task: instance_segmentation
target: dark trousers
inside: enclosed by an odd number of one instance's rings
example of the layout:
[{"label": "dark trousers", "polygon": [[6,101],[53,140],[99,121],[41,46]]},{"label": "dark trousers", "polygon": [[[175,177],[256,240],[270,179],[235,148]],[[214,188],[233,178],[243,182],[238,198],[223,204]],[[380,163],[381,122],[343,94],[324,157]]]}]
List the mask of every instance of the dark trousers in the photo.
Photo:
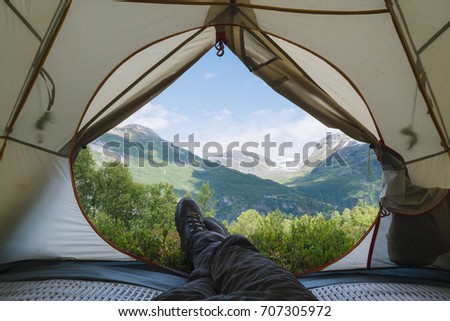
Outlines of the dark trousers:
[{"label": "dark trousers", "polygon": [[190,243],[191,247],[190,252],[194,268],[187,282],[184,286],[170,290],[158,296],[155,300],[170,300],[174,301],[183,300],[276,300],[280,301],[289,300],[301,301],[306,300],[311,301],[316,299],[298,280],[293,274],[260,254],[252,244],[242,235],[232,235],[226,238],[222,235],[211,231],[203,231],[193,235]]}]

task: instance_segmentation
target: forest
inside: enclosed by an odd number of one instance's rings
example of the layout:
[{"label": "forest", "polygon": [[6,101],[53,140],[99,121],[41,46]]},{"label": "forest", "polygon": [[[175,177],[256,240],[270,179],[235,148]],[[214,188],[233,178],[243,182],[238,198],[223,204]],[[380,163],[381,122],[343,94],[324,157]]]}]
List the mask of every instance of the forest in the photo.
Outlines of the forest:
[{"label": "forest", "polygon": [[[192,268],[180,248],[180,243],[174,220],[174,213],[177,202],[182,197],[191,197],[198,203],[204,216],[214,216],[216,212],[217,195],[206,180],[197,192],[186,195],[177,195],[173,186],[167,183],[144,184],[134,181],[128,168],[121,166],[97,166],[92,153],[88,148],[80,151],[73,168],[79,200],[85,212],[98,231],[110,242],[124,250],[164,266],[188,272]],[[369,205],[363,200],[351,209],[346,208],[342,212],[306,213],[300,216],[295,216],[277,209],[266,213],[261,213],[253,209],[244,210],[234,221],[222,221],[232,234],[241,234],[247,237],[261,253],[294,273],[302,272],[327,263],[343,255],[357,243],[371,225],[378,212],[378,208]]]}]

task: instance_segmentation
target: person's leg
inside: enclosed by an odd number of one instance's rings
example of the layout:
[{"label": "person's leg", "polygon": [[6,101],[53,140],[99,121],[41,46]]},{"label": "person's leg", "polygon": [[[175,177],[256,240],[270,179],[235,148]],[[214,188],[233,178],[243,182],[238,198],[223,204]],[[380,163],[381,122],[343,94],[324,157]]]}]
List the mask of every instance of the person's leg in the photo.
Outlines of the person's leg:
[{"label": "person's leg", "polygon": [[231,299],[239,297],[239,293],[248,299],[271,300],[317,300],[298,280],[293,274],[262,255],[256,249],[244,236],[238,235],[233,235],[226,238],[216,249],[210,263],[210,270],[214,284],[218,292],[225,295],[231,295]]},{"label": "person's leg", "polygon": [[[197,204],[192,199],[186,198],[182,198],[177,205],[175,213],[175,224],[180,238],[182,250],[186,252],[190,260],[193,264],[195,268],[204,267],[208,267],[209,259],[214,252],[216,247],[225,239],[224,235],[213,230],[208,230],[202,216],[201,211]],[[211,227],[212,222],[207,220],[207,224]]]},{"label": "person's leg", "polygon": [[[184,199],[179,202],[175,215],[177,230],[180,236],[182,248],[187,252],[194,265],[193,275],[185,287],[172,290],[165,297],[175,300],[185,299],[189,300],[214,298],[221,299],[297,300],[315,300],[314,296],[300,284],[298,280],[291,273],[260,254],[255,248],[245,237],[238,235],[230,236],[225,227],[219,222],[213,219],[205,224],[197,204],[189,199]],[[206,291],[202,290],[204,284],[209,284]],[[201,290],[195,289],[196,284],[200,285]],[[202,271],[198,277],[195,271]],[[204,271],[209,271],[210,275]]]},{"label": "person's leg", "polygon": [[214,218],[204,218],[203,221],[205,226],[208,230],[223,235],[224,239],[219,245],[215,244],[209,258],[209,266],[216,289],[221,294],[223,299],[229,299],[290,300],[317,300],[298,280],[293,274],[262,255],[244,236],[238,235],[231,236],[226,227],[219,221]]},{"label": "person's leg", "polygon": [[225,237],[231,236],[228,230],[218,219],[211,217],[204,217],[203,220],[205,227],[207,230],[215,232],[224,236]]},{"label": "person's leg", "polygon": [[189,199],[185,198],[178,203],[175,213],[175,219],[177,230],[180,236],[181,244],[182,249],[186,252],[194,266],[194,270],[190,274],[188,281],[184,286],[172,289],[156,297],[155,300],[205,300],[218,294],[212,281],[209,269],[209,264],[210,258],[217,247],[225,238],[222,234],[207,230],[201,216],[200,210],[195,202]]},{"label": "person's leg", "polygon": [[160,301],[179,301],[204,300],[214,296],[218,294],[214,287],[211,277],[210,272],[205,269],[199,268],[193,270],[189,277],[188,282],[184,286],[172,289],[159,295],[153,300]]},{"label": "person's leg", "polygon": [[204,268],[209,269],[209,265],[212,257],[213,257],[216,250],[221,243],[226,237],[221,234],[217,233],[213,231],[206,230],[196,234],[192,235],[189,246],[189,250],[188,253],[190,260],[195,268]]}]

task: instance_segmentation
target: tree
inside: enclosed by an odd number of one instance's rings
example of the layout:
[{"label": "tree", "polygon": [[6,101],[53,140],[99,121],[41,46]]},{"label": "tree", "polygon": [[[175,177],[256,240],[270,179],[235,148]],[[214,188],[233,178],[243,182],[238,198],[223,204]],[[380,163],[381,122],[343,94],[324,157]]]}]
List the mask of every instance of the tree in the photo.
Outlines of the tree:
[{"label": "tree", "polygon": [[249,240],[254,243],[255,247],[257,247],[259,251],[269,258],[273,260],[279,264],[284,265],[286,258],[285,254],[286,244],[285,240],[287,235],[287,228],[289,224],[289,217],[284,213],[279,210],[269,212],[266,216],[262,216],[260,222],[259,226],[255,234],[249,237]]},{"label": "tree", "polygon": [[134,181],[128,169],[121,166],[96,168],[93,153],[87,149],[81,151],[74,165],[74,173],[80,200],[94,225],[104,237],[117,246],[127,251],[147,258],[153,261],[182,270],[189,270],[185,257],[181,254],[180,241],[174,223],[174,212],[178,198],[172,185],[163,183],[148,185],[140,184]]},{"label": "tree", "polygon": [[333,215],[330,219],[331,223],[335,225],[335,227],[345,232],[345,234],[351,237],[354,243],[358,242],[361,237],[363,236],[366,231],[371,225],[375,218],[378,212],[378,208],[367,204],[367,202],[360,200],[356,206],[351,209],[346,208],[341,215],[338,213]]},{"label": "tree", "polygon": [[214,199],[214,195],[215,191],[214,190],[209,184],[209,182],[204,182],[206,183],[203,183],[199,191],[196,195],[195,200],[199,207],[204,217],[214,217],[216,210],[217,200]]},{"label": "tree", "polygon": [[92,153],[89,148],[80,150],[80,151],[73,166],[73,170],[77,192],[80,201],[86,213],[90,216],[94,216],[98,210],[100,205],[96,193],[98,189],[98,180],[97,171],[95,167],[95,161]]},{"label": "tree", "polygon": [[261,222],[262,218],[260,214],[254,209],[250,209],[243,212],[237,217],[237,219],[229,224],[226,221],[225,223],[231,234],[240,234],[246,236],[247,238],[255,234],[261,226]]},{"label": "tree", "polygon": [[351,238],[333,224],[329,220],[325,220],[322,215],[311,216],[306,215],[295,219],[291,223],[290,235],[287,239],[287,243],[291,245],[287,249],[286,255],[289,259],[287,266],[291,271],[303,271],[318,266],[322,265],[337,258],[349,250],[354,243]]},{"label": "tree", "polygon": [[145,210],[146,203],[147,199],[145,185],[134,182],[130,172],[125,168],[121,166],[116,166],[114,167],[102,167],[97,171],[98,181],[98,189],[96,192],[96,197],[98,198],[100,205],[100,210],[106,213],[116,220],[120,220],[126,224],[132,220],[142,216]]}]

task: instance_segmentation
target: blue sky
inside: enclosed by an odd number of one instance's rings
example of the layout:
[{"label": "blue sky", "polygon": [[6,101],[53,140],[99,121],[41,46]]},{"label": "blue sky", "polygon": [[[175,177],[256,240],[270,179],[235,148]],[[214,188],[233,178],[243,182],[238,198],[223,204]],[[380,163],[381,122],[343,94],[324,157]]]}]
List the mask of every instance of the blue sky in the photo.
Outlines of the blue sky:
[{"label": "blue sky", "polygon": [[[280,144],[284,142],[293,142],[294,148],[285,152],[289,158],[294,151],[301,151],[303,145],[307,142],[318,141],[326,136],[328,129],[286,99],[275,92],[261,80],[255,76],[228,49],[223,57],[216,57],[215,50],[211,50],[171,86],[122,124],[137,123],[153,129],[163,138],[173,142],[174,135],[179,134],[180,141],[187,141],[189,135],[194,134],[195,140],[204,143],[213,141],[221,143],[224,147],[232,141],[237,141],[241,144],[250,141],[259,143],[263,142],[265,135],[270,134],[272,140]],[[262,152],[256,148],[254,152]]]}]

